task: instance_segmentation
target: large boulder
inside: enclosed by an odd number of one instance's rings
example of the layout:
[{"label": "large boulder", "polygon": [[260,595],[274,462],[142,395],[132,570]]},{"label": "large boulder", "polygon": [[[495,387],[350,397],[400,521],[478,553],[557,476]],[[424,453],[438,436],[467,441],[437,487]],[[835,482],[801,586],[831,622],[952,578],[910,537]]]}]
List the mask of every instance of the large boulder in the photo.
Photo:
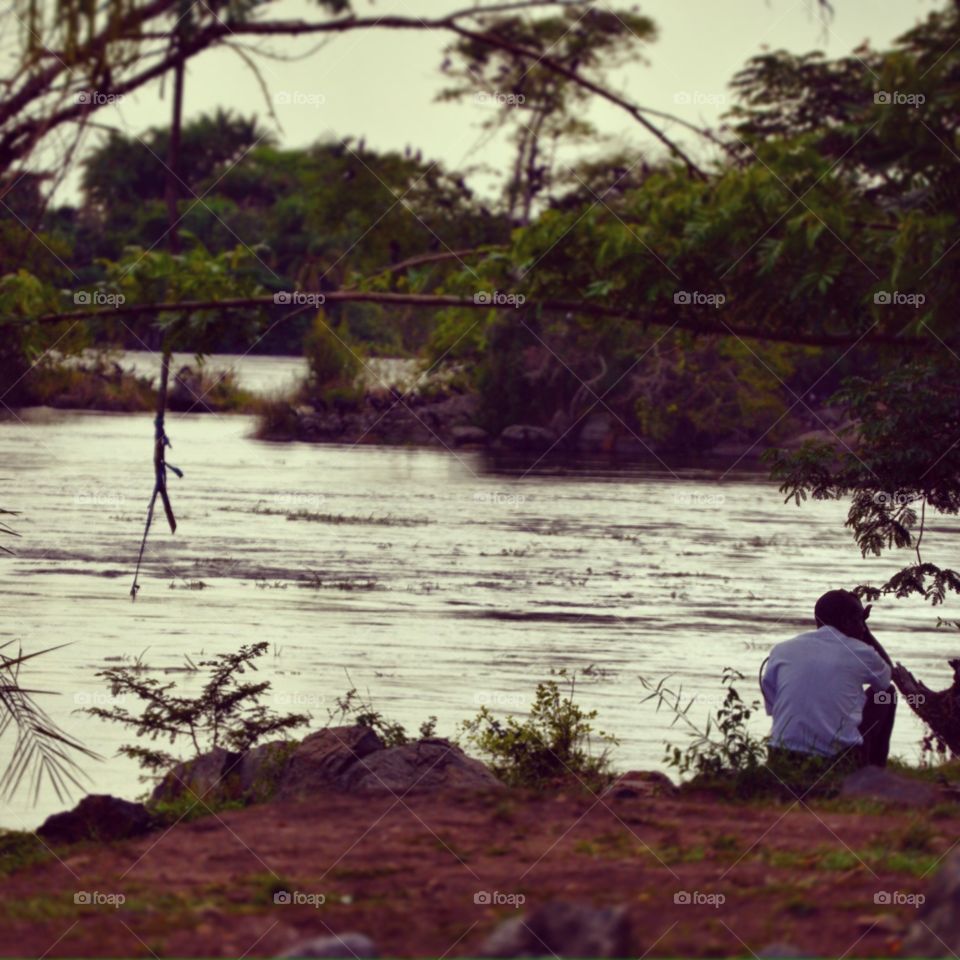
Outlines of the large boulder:
[{"label": "large boulder", "polygon": [[359,960],[371,960],[378,957],[376,945],[368,936],[354,932],[346,932],[342,934],[324,935],[299,942],[279,956],[283,958],[349,958]]},{"label": "large boulder", "polygon": [[502,784],[484,764],[467,756],[460,748],[441,738],[427,738],[422,740],[372,753],[344,771],[338,779],[338,788],[351,792],[366,793],[391,792],[402,795],[412,791],[422,791],[442,788],[483,790],[502,788]]},{"label": "large boulder", "polygon": [[298,747],[297,743],[292,741],[276,740],[258,746],[248,750],[242,755],[238,766],[240,795],[251,801],[264,801],[273,797],[289,766],[292,756]]},{"label": "large boulder", "polygon": [[189,792],[203,801],[209,802],[214,799],[224,799],[239,796],[239,769],[243,754],[217,748],[192,760],[177,764],[154,789],[151,796],[151,802],[172,801]]},{"label": "large boulder", "polygon": [[912,957],[937,957],[956,956],[960,950],[960,851],[956,850],[947,856],[933,877],[928,887],[916,921],[912,925],[904,942],[902,955]]},{"label": "large boulder", "polygon": [[846,798],[870,799],[888,803],[919,807],[933,806],[943,798],[943,792],[940,787],[934,784],[901,775],[877,766],[866,766],[845,777],[840,786],[840,796]]},{"label": "large boulder", "polygon": [[460,748],[441,738],[428,738],[388,749],[373,728],[358,724],[323,729],[307,736],[302,742],[280,740],[266,743],[240,754],[218,748],[191,761],[176,765],[153,791],[151,803],[173,800],[188,792],[206,803],[228,800],[260,802],[270,799],[301,799],[311,797],[318,789],[357,793],[395,792],[401,794],[414,790],[459,789],[489,790],[503,786],[485,765],[467,756]]},{"label": "large boulder", "polygon": [[72,843],[86,840],[105,841],[125,839],[145,834],[156,826],[153,814],[141,803],[135,803],[108,795],[87,795],[74,809],[49,816],[36,832],[44,840],[51,843]]},{"label": "large boulder", "polygon": [[281,774],[277,794],[282,798],[308,795],[316,789],[342,789],[343,777],[352,766],[371,754],[384,749],[384,744],[374,730],[365,725],[355,725],[328,728],[309,735],[293,751]]},{"label": "large boulder", "polygon": [[588,905],[550,901],[527,915],[509,919],[500,924],[487,939],[479,951],[480,957],[570,957],[617,958],[634,956],[629,919],[625,907],[599,908]]}]

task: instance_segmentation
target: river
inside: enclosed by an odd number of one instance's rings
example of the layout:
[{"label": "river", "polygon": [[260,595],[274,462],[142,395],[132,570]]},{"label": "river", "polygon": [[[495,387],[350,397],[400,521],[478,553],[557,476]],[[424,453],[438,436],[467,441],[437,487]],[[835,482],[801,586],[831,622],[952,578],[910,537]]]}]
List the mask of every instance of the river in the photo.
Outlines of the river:
[{"label": "river", "polygon": [[[273,682],[273,707],[310,712],[322,724],[335,697],[354,684],[386,715],[415,728],[433,714],[443,736],[485,704],[500,713],[522,710],[553,668],[578,672],[577,696],[621,742],[613,754],[617,768],[663,768],[663,741],[687,739],[669,714],[644,703],[640,675],[655,680],[668,675],[697,701],[689,713],[699,723],[718,704],[723,666],[744,671],[743,691],[753,698],[757,668],[771,645],[809,626],[814,599],[827,588],[881,581],[900,566],[894,557],[862,559],[844,525],[845,504],[785,505],[775,487],[759,475],[688,470],[556,471],[524,475],[491,472],[479,454],[439,450],[268,443],[252,439],[249,416],[170,415],[171,461],[186,474],[170,486],[180,528],[172,537],[159,515],[147,548],[137,602],[128,596],[153,477],[151,416],[35,409],[0,420],[2,506],[18,511],[16,555],[0,562],[3,603],[2,639],[21,643],[27,653],[64,642],[67,647],[34,660],[23,675],[53,718],[106,758],[86,765],[90,790],[134,797],[142,791],[135,764],[114,755],[130,733],[82,713],[82,707],[110,701],[97,671],[140,656],[159,676],[193,691],[200,683],[185,664],[259,640],[271,642],[258,676]],[[886,648],[932,685],[947,686],[955,635],[936,628],[935,611],[916,602],[886,600],[876,605],[871,623]],[[46,788],[36,806],[25,788],[2,808],[5,827],[30,827],[64,805]],[[894,752],[916,761],[922,728],[904,704],[895,731]],[[924,538],[932,557],[946,549],[948,530],[935,527]],[[0,742],[4,763],[12,746],[10,730]],[[765,733],[768,722],[760,711],[754,730]]]}]

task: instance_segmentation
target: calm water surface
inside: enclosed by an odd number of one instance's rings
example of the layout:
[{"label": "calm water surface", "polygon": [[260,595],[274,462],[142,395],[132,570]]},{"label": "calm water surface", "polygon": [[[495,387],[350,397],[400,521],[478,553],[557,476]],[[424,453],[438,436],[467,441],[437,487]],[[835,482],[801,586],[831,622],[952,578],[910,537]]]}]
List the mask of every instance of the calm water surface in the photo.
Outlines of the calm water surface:
[{"label": "calm water surface", "polygon": [[[479,455],[443,451],[266,443],[251,439],[252,420],[242,416],[171,415],[169,459],[186,473],[171,489],[180,528],[174,536],[158,521],[149,543],[136,604],[128,596],[152,480],[151,416],[33,410],[0,422],[3,506],[21,511],[17,556],[0,561],[4,611],[0,634],[32,650],[68,641],[71,646],[33,662],[28,684],[56,693],[41,699],[54,718],[107,758],[89,766],[91,789],[132,797],[142,790],[135,765],[113,755],[128,734],[76,711],[108,698],[97,671],[135,656],[190,690],[199,685],[184,663],[261,639],[272,644],[260,674],[274,683],[274,707],[310,712],[322,723],[334,698],[355,684],[387,715],[414,727],[431,714],[444,735],[486,703],[499,712],[522,709],[551,669],[577,670],[579,696],[622,741],[614,756],[618,767],[662,768],[663,740],[685,741],[669,716],[644,703],[639,677],[669,676],[697,701],[690,715],[700,722],[717,705],[723,666],[742,669],[752,696],[757,668],[771,645],[806,628],[815,598],[827,588],[883,579],[900,566],[892,557],[863,560],[845,529],[843,504],[784,505],[774,486],[759,477],[688,471],[512,476],[489,473]],[[874,630],[892,653],[934,686],[948,684],[945,656],[957,652],[951,634],[935,629],[936,614],[919,603],[884,601],[874,608]],[[8,827],[32,827],[62,804],[47,790],[36,808],[25,790],[3,809],[0,823]],[[903,708],[895,733],[895,753],[917,758],[920,724]],[[927,534],[931,556],[945,549],[948,530]],[[12,742],[0,741],[4,763]]]}]

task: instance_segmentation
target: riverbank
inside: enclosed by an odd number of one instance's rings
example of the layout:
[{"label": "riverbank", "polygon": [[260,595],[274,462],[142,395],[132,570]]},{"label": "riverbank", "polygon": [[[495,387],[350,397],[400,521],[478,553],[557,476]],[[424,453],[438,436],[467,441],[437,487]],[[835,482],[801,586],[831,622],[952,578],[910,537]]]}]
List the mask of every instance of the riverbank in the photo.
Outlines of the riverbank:
[{"label": "riverbank", "polygon": [[[53,362],[39,363],[26,374],[20,387],[20,407],[51,407],[56,409],[113,412],[151,412],[155,410],[157,399],[156,378],[123,366],[112,356],[106,354],[82,359],[75,363]],[[262,398],[239,384],[236,374],[231,370],[214,370],[201,365],[182,364],[172,370],[167,406],[170,411],[192,413],[259,413],[263,406]]]},{"label": "riverbank", "polygon": [[[667,444],[646,435],[628,412],[614,410],[598,400],[576,418],[559,412],[548,423],[519,421],[490,430],[481,398],[455,378],[417,378],[415,360],[377,357],[368,361],[361,382],[350,388],[332,388],[315,395],[306,387],[304,362],[290,357],[213,357],[200,366],[180,358],[173,368],[167,409],[187,413],[245,413],[257,415],[256,438],[270,441],[484,450],[496,457],[572,462],[586,458],[614,461],[710,466],[735,463],[756,466],[768,446],[794,448],[807,439],[831,440],[843,425],[839,412],[829,408],[811,410],[779,425],[776,438],[740,427],[708,444],[691,438]],[[153,412],[156,402],[155,354],[92,354],[72,362],[42,363],[24,378],[22,406],[121,412]]]},{"label": "riverbank", "polygon": [[859,800],[735,803],[710,794],[593,794],[574,783],[543,795],[514,790],[469,795],[444,793],[368,796],[321,793],[304,802],[280,802],[217,813],[133,840],[55,848],[34,864],[5,863],[0,946],[3,955],[90,956],[276,956],[309,937],[359,932],[372,938],[383,956],[476,956],[501,921],[533,912],[554,900],[625,909],[632,957],[769,955],[772,943],[793,947],[795,956],[898,956],[918,914],[918,902],[960,832],[960,806],[953,802],[922,811]]}]

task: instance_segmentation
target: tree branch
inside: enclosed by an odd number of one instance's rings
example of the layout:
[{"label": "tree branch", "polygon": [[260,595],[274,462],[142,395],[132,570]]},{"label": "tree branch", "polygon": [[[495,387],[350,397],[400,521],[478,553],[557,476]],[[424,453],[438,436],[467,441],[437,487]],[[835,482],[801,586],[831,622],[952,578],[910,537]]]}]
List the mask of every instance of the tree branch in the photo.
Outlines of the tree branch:
[{"label": "tree branch", "polygon": [[[916,350],[928,349],[944,342],[938,339],[937,344],[924,338],[882,333],[864,337],[861,333],[829,334],[772,331],[761,328],[736,327],[703,319],[716,310],[707,307],[702,314],[695,314],[688,306],[678,311],[665,306],[641,312],[603,305],[595,302],[545,299],[526,301],[525,308],[630,321],[653,326],[666,326],[703,335],[752,339],[772,342],[825,347],[874,344]],[[190,312],[208,310],[220,311],[277,306],[273,294],[249,297],[140,304],[124,303],[113,308],[80,310],[15,321],[7,321],[7,325],[25,325],[31,323],[59,323],[87,319],[108,319],[121,315],[151,314],[169,311]],[[390,293],[347,289],[314,293],[299,290],[303,297],[316,296],[320,303],[363,302],[397,306],[410,305],[428,309],[460,308],[490,310],[493,304],[454,296],[407,293]],[[301,310],[303,304],[290,304]]]}]

